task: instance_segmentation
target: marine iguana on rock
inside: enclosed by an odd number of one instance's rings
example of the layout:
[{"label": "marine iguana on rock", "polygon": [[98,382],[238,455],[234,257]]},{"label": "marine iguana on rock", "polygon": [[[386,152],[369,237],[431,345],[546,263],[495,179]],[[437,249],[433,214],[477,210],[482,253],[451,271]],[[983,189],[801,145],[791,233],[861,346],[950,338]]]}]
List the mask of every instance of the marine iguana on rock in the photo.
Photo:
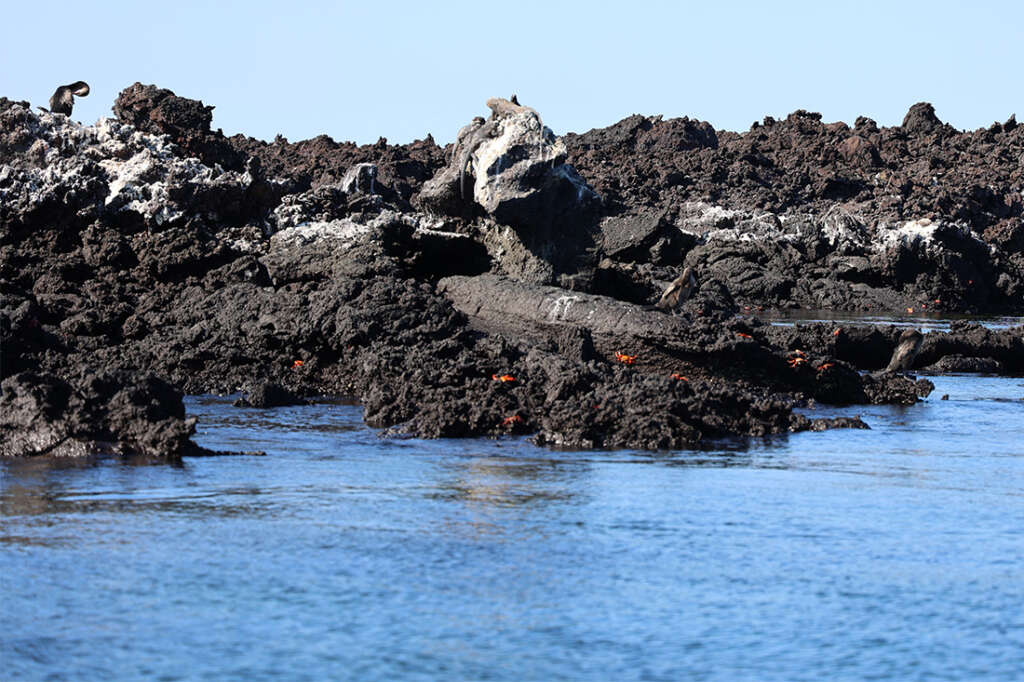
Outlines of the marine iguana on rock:
[{"label": "marine iguana on rock", "polygon": [[486,140],[496,137],[500,134],[500,120],[506,117],[524,112],[528,112],[534,115],[538,123],[542,143],[544,134],[544,124],[538,112],[532,108],[519,104],[517,97],[514,93],[510,99],[498,98],[491,98],[487,100],[486,104],[492,113],[490,118],[486,121],[481,117],[475,117],[472,123],[464,127],[459,131],[453,149],[453,159],[458,163],[460,196],[465,198],[464,183],[466,168],[471,159],[472,155]]},{"label": "marine iguana on rock", "polygon": [[[456,148],[452,153],[458,157],[459,177],[460,197],[465,198],[464,185],[465,172],[472,155],[480,145],[487,140],[496,136],[499,131],[499,122],[493,119],[485,122],[480,116],[474,120],[475,127],[467,132],[465,127],[459,134],[461,139],[465,140],[460,152],[458,147],[461,142],[456,142]],[[466,131],[465,136],[462,131]]]}]

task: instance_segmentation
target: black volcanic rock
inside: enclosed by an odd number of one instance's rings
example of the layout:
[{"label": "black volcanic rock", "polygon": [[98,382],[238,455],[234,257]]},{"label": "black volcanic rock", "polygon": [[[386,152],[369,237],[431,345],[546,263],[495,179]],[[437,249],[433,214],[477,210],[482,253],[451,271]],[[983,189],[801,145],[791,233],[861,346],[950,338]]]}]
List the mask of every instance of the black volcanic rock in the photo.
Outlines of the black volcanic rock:
[{"label": "black volcanic rock", "polygon": [[181,393],[155,376],[121,372],[94,372],[86,370],[70,381],[48,374],[22,373],[6,378],[0,386],[0,402],[4,407],[0,419],[0,457],[74,457],[106,453],[173,461],[183,456],[209,453],[190,442],[196,421],[185,418]]},{"label": "black volcanic rock", "polygon": [[[483,188],[539,191],[543,202],[496,208],[515,197],[480,194],[480,210],[429,215],[413,208],[416,197],[438,174],[452,174],[451,156],[429,138],[406,145],[336,143],[328,137],[267,143],[211,131],[209,106],[139,84],[121,93],[117,120],[85,126],[11,102],[0,107],[0,368],[3,379],[8,454],[119,452],[169,459],[194,451],[178,391],[230,393],[249,387],[250,403],[279,404],[306,395],[348,395],[362,401],[366,423],[391,432],[430,437],[533,434],[539,443],[570,447],[683,448],[705,438],[860,425],[858,419],[816,420],[794,416],[793,408],[808,401],[912,403],[928,392],[928,385],[900,375],[866,376],[857,370],[884,367],[900,330],[822,325],[781,328],[738,315],[766,306],[822,305],[885,310],[1021,306],[1020,168],[1024,131],[1008,124],[961,134],[944,125],[921,135],[860,120],[851,128],[803,110],[736,135],[690,120],[632,117],[607,129],[564,138],[581,177],[555,163],[555,184],[545,184],[552,167],[530,156],[533,143],[513,147],[526,155],[516,180],[499,153],[480,160]],[[999,361],[1003,372],[1021,372],[1021,334],[956,325],[949,334],[926,334],[918,367],[956,354]],[[695,267],[698,287],[674,315],[650,305],[685,266]],[[546,142],[562,161],[561,141],[545,133]],[[601,198],[590,196],[583,180],[598,188]]]},{"label": "black volcanic rock", "polygon": [[136,129],[155,134],[167,134],[189,154],[197,156],[207,165],[220,164],[224,169],[243,170],[245,163],[245,157],[235,151],[220,132],[212,133],[211,128],[213,106],[204,105],[201,101],[177,96],[172,91],[136,82],[121,92],[113,106],[113,112],[120,121],[133,125]]},{"label": "black volcanic rock", "polygon": [[936,115],[934,107],[930,103],[922,102],[914,105],[910,108],[901,125],[904,130],[910,133],[916,133],[927,132],[942,126],[942,123]]}]

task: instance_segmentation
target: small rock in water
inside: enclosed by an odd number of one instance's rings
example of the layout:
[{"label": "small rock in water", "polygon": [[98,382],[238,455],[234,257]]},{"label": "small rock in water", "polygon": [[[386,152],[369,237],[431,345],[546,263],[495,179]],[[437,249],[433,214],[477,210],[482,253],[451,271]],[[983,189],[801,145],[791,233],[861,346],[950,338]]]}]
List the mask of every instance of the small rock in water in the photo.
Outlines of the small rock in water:
[{"label": "small rock in water", "polygon": [[268,408],[307,404],[305,400],[289,390],[275,383],[267,381],[260,381],[251,385],[243,392],[243,396],[232,404],[237,407]]}]

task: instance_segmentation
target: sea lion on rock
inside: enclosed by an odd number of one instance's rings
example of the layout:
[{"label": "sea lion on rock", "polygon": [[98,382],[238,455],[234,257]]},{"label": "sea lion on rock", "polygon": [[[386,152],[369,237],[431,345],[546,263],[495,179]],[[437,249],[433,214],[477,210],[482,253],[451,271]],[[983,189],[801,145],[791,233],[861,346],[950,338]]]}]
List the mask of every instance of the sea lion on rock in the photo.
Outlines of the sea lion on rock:
[{"label": "sea lion on rock", "polygon": [[84,97],[88,95],[90,91],[88,84],[83,81],[78,81],[71,84],[58,87],[49,100],[50,111],[53,113],[59,113],[70,116],[72,112],[74,103],[74,96]]},{"label": "sea lion on rock", "polygon": [[904,331],[900,336],[899,340],[888,365],[884,372],[905,371],[910,369],[922,345],[923,337],[922,333],[916,329],[911,328]]},{"label": "sea lion on rock", "polygon": [[697,283],[692,267],[687,266],[679,277],[674,280],[666,289],[656,305],[657,308],[667,311],[673,311],[678,308],[681,304],[688,300]]}]

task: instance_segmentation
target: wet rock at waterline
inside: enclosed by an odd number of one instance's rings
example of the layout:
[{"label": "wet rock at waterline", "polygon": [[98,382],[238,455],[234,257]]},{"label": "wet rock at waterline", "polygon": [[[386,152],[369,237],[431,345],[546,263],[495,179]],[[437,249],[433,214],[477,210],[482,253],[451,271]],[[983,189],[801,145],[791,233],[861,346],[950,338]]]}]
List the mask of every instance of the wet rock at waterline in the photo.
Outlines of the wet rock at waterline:
[{"label": "wet rock at waterline", "polygon": [[181,393],[165,382],[153,376],[122,372],[100,373],[86,371],[68,381],[49,374],[22,373],[6,378],[0,386],[0,399],[4,407],[0,420],[0,457],[81,457],[106,452],[172,462],[184,456],[216,454],[195,445],[190,439],[195,429],[195,419],[186,419]]}]

